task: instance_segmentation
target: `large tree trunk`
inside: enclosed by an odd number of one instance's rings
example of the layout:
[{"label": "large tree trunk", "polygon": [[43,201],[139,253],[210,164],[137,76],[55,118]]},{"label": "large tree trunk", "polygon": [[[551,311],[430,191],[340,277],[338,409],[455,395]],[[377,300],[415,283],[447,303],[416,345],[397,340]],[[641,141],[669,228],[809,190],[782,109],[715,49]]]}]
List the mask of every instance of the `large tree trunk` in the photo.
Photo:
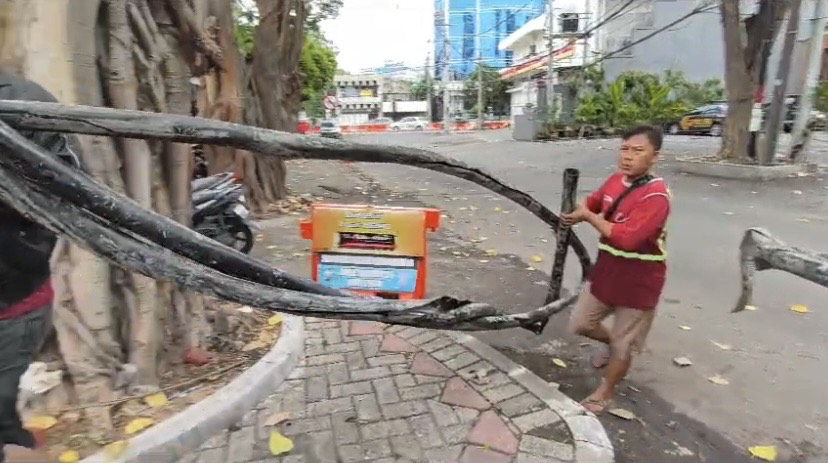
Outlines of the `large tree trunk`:
[{"label": "large tree trunk", "polygon": [[[221,61],[222,53],[200,28],[189,3],[181,0],[119,0],[0,0],[0,64],[5,70],[18,73],[44,86],[62,102],[189,114],[191,67],[204,73]],[[186,361],[204,360],[204,352],[192,352],[202,346],[209,331],[200,296],[172,289],[144,276],[109,267],[108,263],[86,250],[61,240],[53,256],[53,282],[56,293],[53,313],[57,351],[45,354],[60,357],[71,380],[58,394],[64,400],[46,399],[50,408],[64,408],[68,399],[85,404],[103,403],[123,393],[157,386],[162,341],[168,355],[185,351]],[[96,179],[114,190],[125,192],[143,207],[152,208],[186,225],[190,222],[191,153],[188,145],[148,143],[142,140],[79,136],[85,165]],[[107,407],[85,409],[90,421],[103,429],[113,426]],[[163,324],[168,319],[177,323],[170,339],[165,342]],[[169,318],[171,293],[175,294],[175,315]]]},{"label": "large tree trunk", "polygon": [[724,159],[739,159],[747,157],[750,138],[749,127],[755,95],[764,91],[760,84],[766,71],[768,55],[766,51],[770,49],[779,29],[779,25],[790,6],[790,2],[774,0],[761,0],[757,13],[742,21],[739,1],[720,1],[720,9],[725,47],[725,85],[728,98],[728,110],[723,129],[722,142],[719,156]]},{"label": "large tree trunk", "polygon": [[[301,78],[298,67],[303,41],[305,10],[305,2],[301,0],[256,0],[260,18],[260,22],[255,32],[252,71],[252,78],[263,120],[263,126],[271,129],[292,132],[296,132],[298,112],[301,106]],[[268,198],[272,200],[282,199],[287,195],[286,180],[286,170],[283,160],[257,157],[256,166],[260,181]]]}]

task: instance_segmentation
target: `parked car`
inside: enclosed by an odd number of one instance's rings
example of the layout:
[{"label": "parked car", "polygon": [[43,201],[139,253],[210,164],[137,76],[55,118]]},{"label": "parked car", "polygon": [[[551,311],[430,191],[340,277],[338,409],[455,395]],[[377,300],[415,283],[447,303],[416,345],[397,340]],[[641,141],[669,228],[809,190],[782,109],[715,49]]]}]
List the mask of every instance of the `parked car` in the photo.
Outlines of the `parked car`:
[{"label": "parked car", "polygon": [[333,138],[342,138],[342,131],[340,126],[337,121],[329,120],[320,122],[320,136],[324,137]]},{"label": "parked car", "polygon": [[428,122],[426,118],[418,117],[406,117],[395,123],[390,124],[391,131],[410,130],[424,130],[428,126]]},{"label": "parked car", "polygon": [[684,114],[680,120],[667,124],[666,131],[670,134],[678,134],[682,133],[693,134],[706,134],[717,137],[722,135],[722,124],[727,112],[727,105],[722,103],[716,103],[697,108]]}]

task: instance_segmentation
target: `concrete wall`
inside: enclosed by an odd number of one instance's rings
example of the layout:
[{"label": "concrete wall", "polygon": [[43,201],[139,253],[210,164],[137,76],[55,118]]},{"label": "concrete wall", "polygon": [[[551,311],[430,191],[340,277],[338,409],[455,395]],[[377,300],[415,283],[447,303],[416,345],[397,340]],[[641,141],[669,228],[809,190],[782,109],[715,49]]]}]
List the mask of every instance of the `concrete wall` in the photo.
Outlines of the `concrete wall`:
[{"label": "concrete wall", "polygon": [[[724,54],[721,23],[718,8],[709,12],[698,14],[650,39],[632,47],[626,56],[606,59],[604,65],[607,79],[612,80],[622,73],[628,71],[637,71],[662,73],[666,70],[682,71],[689,80],[700,81],[712,78],[724,79]],[[616,50],[623,44],[623,37],[634,41],[672,22],[689,12],[699,4],[699,0],[652,0],[644,3],[639,14],[626,14],[607,25],[604,37],[604,53]],[[620,7],[621,0],[607,0],[605,10],[611,12]]]}]

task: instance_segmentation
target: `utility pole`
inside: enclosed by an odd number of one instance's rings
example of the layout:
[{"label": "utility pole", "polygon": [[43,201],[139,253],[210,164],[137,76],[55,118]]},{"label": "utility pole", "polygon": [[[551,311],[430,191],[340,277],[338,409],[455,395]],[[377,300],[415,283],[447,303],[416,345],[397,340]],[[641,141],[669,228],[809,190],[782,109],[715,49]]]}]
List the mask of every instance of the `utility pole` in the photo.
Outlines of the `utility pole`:
[{"label": "utility pole", "polygon": [[[584,2],[585,8],[583,19],[579,23],[582,33],[589,30],[591,16],[590,7],[590,1],[588,0]],[[583,54],[582,69],[586,70],[588,66],[589,55],[590,49],[590,35],[580,35],[583,39]]]},{"label": "utility pole", "polygon": [[805,154],[804,146],[811,136],[806,132],[820,75],[822,64],[824,35],[828,24],[828,0],[816,0],[812,22],[812,33],[810,41],[807,72],[805,83],[805,87],[801,93],[801,98],[799,107],[791,133],[792,137],[791,148],[801,146],[797,153],[791,152],[792,162],[800,161]]},{"label": "utility pole", "polygon": [[477,61],[477,78],[478,82],[477,103],[477,108],[478,130],[483,130],[483,116],[484,112],[483,108],[484,100],[484,92],[483,87],[484,83],[482,66],[483,62],[482,57],[482,50],[481,46],[482,42],[481,33],[482,33],[481,22],[481,0],[476,0],[476,46],[478,58]]},{"label": "utility pole", "polygon": [[554,47],[554,5],[554,0],[548,0],[548,48],[549,50],[547,68],[546,96],[547,120],[543,122],[548,122],[555,117],[556,112],[554,107],[555,97]]},{"label": "utility pole", "polygon": [[427,106],[427,115],[429,123],[434,122],[433,113],[433,81],[431,77],[430,68],[430,50],[426,58],[425,62],[424,71],[424,81],[426,86],[427,96],[426,94]]},{"label": "utility pole", "polygon": [[444,0],[443,22],[442,26],[443,34],[443,67],[442,71],[443,91],[443,132],[447,134],[450,132],[450,93],[449,89],[450,61],[451,51],[449,33],[449,15],[450,11],[449,4],[450,0]]},{"label": "utility pole", "polygon": [[769,111],[765,133],[766,137],[764,152],[761,153],[760,164],[769,165],[773,163],[778,143],[778,138],[782,121],[782,117],[786,109],[785,103],[793,52],[799,25],[802,0],[793,0],[787,26],[786,34],[776,79],[775,78],[773,97]]}]

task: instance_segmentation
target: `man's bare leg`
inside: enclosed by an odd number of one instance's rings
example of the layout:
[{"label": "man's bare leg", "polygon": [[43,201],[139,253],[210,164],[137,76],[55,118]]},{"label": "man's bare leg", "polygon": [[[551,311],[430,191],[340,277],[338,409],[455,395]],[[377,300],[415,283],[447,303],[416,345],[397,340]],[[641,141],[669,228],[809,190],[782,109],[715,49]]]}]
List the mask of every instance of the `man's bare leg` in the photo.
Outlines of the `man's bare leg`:
[{"label": "man's bare leg", "polygon": [[615,389],[625,377],[631,365],[631,357],[621,358],[611,357],[606,367],[605,373],[601,384],[584,402],[584,406],[590,411],[596,414],[602,413],[609,403],[613,398]]}]

